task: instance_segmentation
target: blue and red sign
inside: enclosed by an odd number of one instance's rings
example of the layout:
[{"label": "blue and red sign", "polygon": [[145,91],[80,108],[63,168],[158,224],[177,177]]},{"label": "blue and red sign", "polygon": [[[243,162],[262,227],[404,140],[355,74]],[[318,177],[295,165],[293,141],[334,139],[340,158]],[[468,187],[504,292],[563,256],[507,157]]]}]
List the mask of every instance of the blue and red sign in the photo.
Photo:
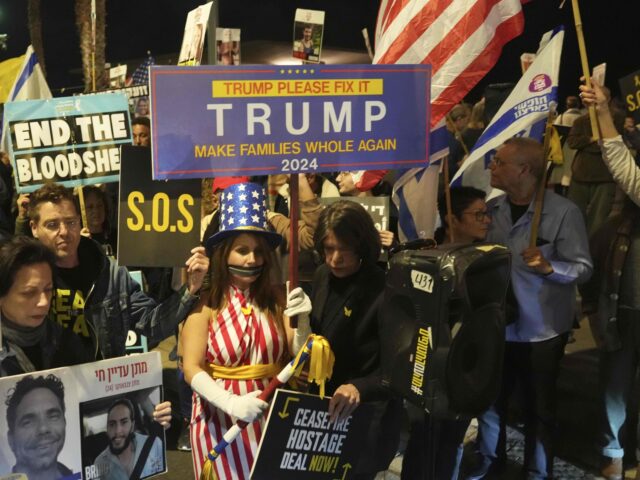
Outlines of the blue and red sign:
[{"label": "blue and red sign", "polygon": [[348,170],[413,168],[427,165],[429,115],[430,65],[334,65],[330,66],[246,66],[154,67],[150,68],[154,179],[194,178],[241,175],[259,175],[289,172],[314,172]]}]

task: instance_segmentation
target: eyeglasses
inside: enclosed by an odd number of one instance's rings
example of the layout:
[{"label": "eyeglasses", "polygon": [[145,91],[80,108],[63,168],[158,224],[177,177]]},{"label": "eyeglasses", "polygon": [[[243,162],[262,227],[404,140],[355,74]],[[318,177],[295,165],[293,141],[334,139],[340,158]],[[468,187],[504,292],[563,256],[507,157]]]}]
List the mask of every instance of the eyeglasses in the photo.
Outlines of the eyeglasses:
[{"label": "eyeglasses", "polygon": [[521,166],[517,163],[507,161],[495,156],[491,159],[490,163],[492,163],[497,167],[508,165]]},{"label": "eyeglasses", "polygon": [[59,232],[62,225],[64,224],[65,228],[68,230],[74,229],[79,226],[80,222],[78,218],[72,218],[74,219],[58,220],[54,220],[48,221],[43,223],[44,228],[52,232]]},{"label": "eyeglasses", "polygon": [[466,212],[462,212],[463,215],[474,215],[476,221],[481,222],[486,218],[491,219],[491,217],[490,213],[486,210],[477,210],[479,211]]}]

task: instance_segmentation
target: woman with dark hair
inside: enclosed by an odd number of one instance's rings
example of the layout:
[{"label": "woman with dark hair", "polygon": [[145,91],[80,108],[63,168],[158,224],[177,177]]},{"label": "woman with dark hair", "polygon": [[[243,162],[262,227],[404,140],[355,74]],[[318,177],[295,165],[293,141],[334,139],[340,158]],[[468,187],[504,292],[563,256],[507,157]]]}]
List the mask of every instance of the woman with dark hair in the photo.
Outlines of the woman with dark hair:
[{"label": "woman with dark hair", "polygon": [[83,188],[88,228],[92,239],[99,243],[102,247],[106,255],[115,256],[117,245],[117,237],[116,230],[111,228],[109,204],[106,193],[98,187],[94,186],[87,186]]},{"label": "woman with dark hair", "polygon": [[471,187],[455,187],[450,190],[452,217],[452,225],[449,225],[446,208],[446,203],[444,194],[438,199],[438,209],[441,221],[441,225],[434,234],[435,239],[438,244],[450,243],[450,233],[453,233],[454,243],[470,243],[485,240],[491,219],[484,199],[486,195],[484,191]]},{"label": "woman with dark hair", "polygon": [[[458,479],[463,452],[463,440],[471,419],[466,418],[454,419],[432,419],[421,409],[409,405],[407,409],[410,423],[410,434],[403,459],[402,480],[410,480],[431,475],[427,470],[433,467],[425,462],[425,452],[428,447],[434,452],[435,464],[435,478],[442,480],[454,480]],[[452,212],[451,225],[447,216],[445,196],[441,196],[438,201],[438,209],[442,224],[435,232],[434,237],[438,244],[451,244],[451,232],[455,243],[466,244],[483,241],[486,237],[490,220],[487,209],[484,191],[471,187],[457,187],[450,189],[451,208]]]},{"label": "woman with dark hair", "polygon": [[398,401],[389,398],[381,386],[379,373],[380,351],[378,320],[378,310],[384,286],[384,271],[375,265],[381,249],[380,238],[371,218],[361,205],[348,201],[338,201],[327,207],[322,213],[314,236],[316,248],[325,263],[316,270],[312,285],[312,302],[311,331],[327,338],[335,355],[335,363],[331,380],[327,384],[326,393],[333,396],[328,409],[333,420],[347,418],[362,401],[372,404],[374,412],[361,459],[355,467],[355,478],[366,479],[375,477],[376,473],[387,468],[395,453],[398,441],[401,409]]},{"label": "woman with dark hair", "polygon": [[273,251],[283,239],[279,234],[267,230],[264,190],[258,184],[240,183],[229,187],[221,194],[220,229],[206,241],[207,250],[213,249],[211,289],[188,318],[182,332],[183,366],[186,380],[194,391],[191,427],[191,440],[195,474],[198,479],[209,451],[239,418],[249,423],[241,435],[224,451],[212,466],[218,479],[248,479],[265,421],[258,418],[269,404],[257,398],[273,377],[279,373],[293,350],[297,351],[307,338],[310,329],[300,327],[294,331],[288,326],[287,316],[309,313],[311,307],[299,288],[289,293],[288,304],[297,306],[284,309],[285,292],[272,286],[270,274],[275,261]]},{"label": "woman with dark hair", "polygon": [[92,361],[83,355],[84,350],[78,337],[74,335],[64,335],[61,327],[47,319],[53,291],[53,280],[52,275],[55,259],[53,253],[39,241],[25,237],[17,236],[0,246],[0,320],[2,335],[2,348],[0,352],[0,376],[8,376]]},{"label": "woman with dark hair", "polygon": [[[0,377],[16,375],[89,362],[93,361],[93,357],[87,355],[81,339],[48,318],[53,291],[53,270],[55,266],[55,257],[52,251],[39,241],[25,236],[17,236],[0,246],[0,327],[1,331],[0,352]],[[164,402],[155,406],[153,418],[165,428],[171,425],[171,409],[170,402]]]}]

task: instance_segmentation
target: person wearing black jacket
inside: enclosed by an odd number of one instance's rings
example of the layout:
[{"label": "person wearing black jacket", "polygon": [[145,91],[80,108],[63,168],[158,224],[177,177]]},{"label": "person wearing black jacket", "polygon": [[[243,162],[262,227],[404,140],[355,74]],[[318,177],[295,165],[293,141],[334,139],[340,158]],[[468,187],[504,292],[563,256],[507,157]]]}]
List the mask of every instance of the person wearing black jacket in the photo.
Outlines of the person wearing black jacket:
[{"label": "person wearing black jacket", "polygon": [[29,373],[35,371],[83,363],[92,360],[84,353],[80,339],[75,335],[64,335],[62,327],[47,319],[53,288],[53,273],[55,258],[53,253],[38,241],[24,237],[15,237],[0,246],[0,307],[2,340],[0,354],[0,377]]},{"label": "person wearing black jacket", "polygon": [[349,416],[362,401],[371,405],[374,412],[362,449],[363,453],[355,469],[355,478],[362,479],[374,478],[378,471],[387,469],[395,453],[399,438],[401,403],[381,386],[380,367],[379,307],[381,301],[385,275],[376,263],[381,248],[379,235],[368,213],[357,203],[346,201],[337,201],[322,212],[315,235],[315,247],[326,262],[316,270],[312,284],[311,331],[327,338],[335,355],[335,363],[331,380],[327,383],[326,393],[332,396],[329,409],[332,419],[343,419]]}]

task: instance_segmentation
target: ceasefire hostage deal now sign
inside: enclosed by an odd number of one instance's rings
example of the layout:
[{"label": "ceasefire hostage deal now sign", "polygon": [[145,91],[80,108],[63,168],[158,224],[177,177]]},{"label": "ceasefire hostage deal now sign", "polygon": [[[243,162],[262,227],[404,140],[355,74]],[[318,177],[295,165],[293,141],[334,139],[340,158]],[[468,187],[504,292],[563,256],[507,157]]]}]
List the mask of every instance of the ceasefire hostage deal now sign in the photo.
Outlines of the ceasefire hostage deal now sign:
[{"label": "ceasefire hostage deal now sign", "polygon": [[410,168],[427,165],[430,77],[431,66],[427,65],[335,65],[331,66],[296,67],[260,66],[250,67],[154,67],[150,69],[153,147],[153,179],[198,178],[205,176],[258,175],[284,172],[313,172],[345,170]]},{"label": "ceasefire hostage deal now sign", "polygon": [[316,395],[278,389],[273,400],[265,428],[251,473],[251,480],[270,480],[275,478],[283,480],[318,479],[344,480],[352,476],[366,436],[373,412],[368,404],[363,403],[346,419],[336,422],[330,422],[328,411],[329,397],[322,399]]},{"label": "ceasefire hostage deal now sign", "polygon": [[4,124],[8,126],[10,137],[10,154],[13,164],[17,190],[22,193],[36,190],[43,184],[51,181],[61,183],[68,187],[117,181],[120,167],[119,144],[131,144],[131,131],[127,97],[122,94],[98,94],[92,95],[41,100],[10,102],[5,105]]}]

